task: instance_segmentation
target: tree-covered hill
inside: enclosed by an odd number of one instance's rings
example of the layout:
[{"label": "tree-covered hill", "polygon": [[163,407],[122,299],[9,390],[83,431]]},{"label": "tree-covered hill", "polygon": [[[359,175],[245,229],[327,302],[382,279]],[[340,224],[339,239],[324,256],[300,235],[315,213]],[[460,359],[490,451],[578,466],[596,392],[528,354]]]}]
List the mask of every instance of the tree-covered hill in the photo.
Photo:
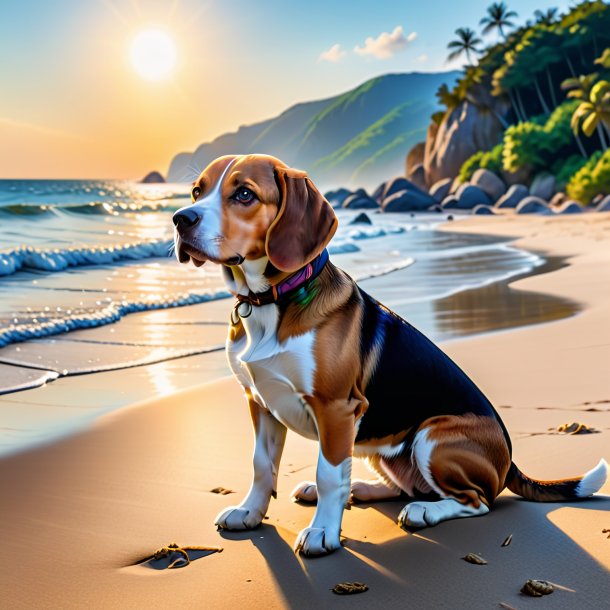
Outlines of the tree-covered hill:
[{"label": "tree-covered hill", "polygon": [[[492,4],[480,23],[485,26],[481,36],[496,28],[503,41],[483,49],[483,40],[468,28],[460,28],[448,46],[452,55],[461,54],[472,58],[453,88],[441,87],[437,93],[444,110],[433,115],[428,134],[424,164],[427,180],[430,184],[442,178],[459,176],[466,182],[478,168],[486,168],[501,176],[508,183],[529,183],[542,173],[555,175],[557,189],[566,189],[569,196],[587,204],[597,195],[610,192],[610,6],[599,0],[577,4],[564,15],[554,8],[544,12],[536,11],[533,19],[518,27],[514,26],[517,16],[504,2]],[[470,147],[462,146],[453,154],[452,138],[468,138],[468,129],[458,129],[466,107],[480,120],[488,120],[486,132]]]}]

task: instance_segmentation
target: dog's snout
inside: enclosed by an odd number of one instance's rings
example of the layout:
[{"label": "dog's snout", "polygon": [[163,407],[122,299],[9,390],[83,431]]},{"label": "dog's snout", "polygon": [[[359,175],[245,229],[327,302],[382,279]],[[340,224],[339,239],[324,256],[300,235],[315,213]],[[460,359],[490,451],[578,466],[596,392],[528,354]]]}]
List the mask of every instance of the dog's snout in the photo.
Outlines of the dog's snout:
[{"label": "dog's snout", "polygon": [[200,222],[201,218],[201,214],[196,210],[192,208],[185,208],[176,212],[173,216],[173,222],[175,226],[179,229],[191,228]]}]

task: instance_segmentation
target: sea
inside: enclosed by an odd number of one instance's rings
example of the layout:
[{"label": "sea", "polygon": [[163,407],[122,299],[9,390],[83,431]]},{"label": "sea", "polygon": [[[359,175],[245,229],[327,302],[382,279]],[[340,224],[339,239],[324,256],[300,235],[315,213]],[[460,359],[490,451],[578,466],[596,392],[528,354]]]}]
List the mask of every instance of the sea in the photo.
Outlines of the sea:
[{"label": "sea", "polygon": [[[85,406],[76,388],[80,385],[102,412],[144,398],[123,379],[127,388],[114,395],[105,376],[108,372],[139,368],[147,393],[159,388],[159,379],[166,379],[165,389],[206,380],[218,373],[218,366],[206,369],[204,354],[222,349],[231,297],[222,281],[218,266],[208,263],[199,269],[178,263],[172,253],[173,234],[172,213],[190,202],[188,184],[147,184],[109,180],[0,180],[0,393],[5,395],[0,403],[0,447],[26,446],[29,438],[50,438],[41,409],[33,408],[68,386],[57,400]],[[384,303],[437,341],[560,318],[575,313],[575,305],[548,296],[510,291],[508,284],[512,279],[548,270],[562,262],[546,260],[542,255],[514,247],[509,239],[437,229],[448,220],[447,214],[384,214],[367,210],[371,224],[352,224],[359,211],[337,210],[339,229],[328,247],[331,258],[374,296],[383,294]],[[85,375],[94,376],[65,386],[66,380]],[[95,392],[97,380],[104,378],[105,392]],[[71,416],[65,408],[60,429]],[[26,427],[19,415],[29,409]],[[181,366],[166,363],[180,360]],[[73,416],[82,419],[82,411]]]}]

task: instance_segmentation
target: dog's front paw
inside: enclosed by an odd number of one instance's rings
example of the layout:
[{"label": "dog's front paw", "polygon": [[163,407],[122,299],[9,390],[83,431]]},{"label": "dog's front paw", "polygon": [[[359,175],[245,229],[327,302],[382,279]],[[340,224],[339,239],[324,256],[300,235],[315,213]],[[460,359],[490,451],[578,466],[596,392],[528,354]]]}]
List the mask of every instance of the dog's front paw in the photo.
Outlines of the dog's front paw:
[{"label": "dog's front paw", "polygon": [[324,555],[332,552],[340,547],[340,539],[338,534],[332,534],[325,528],[309,527],[302,530],[299,534],[295,543],[295,552],[299,552],[306,556],[315,556]]},{"label": "dog's front paw", "polygon": [[314,503],[318,501],[317,487],[315,483],[310,481],[305,481],[296,486],[291,495],[292,500],[296,502],[301,502]]},{"label": "dog's front paw", "polygon": [[246,530],[255,528],[260,525],[263,515],[258,511],[241,506],[229,507],[220,513],[215,520],[215,524],[219,529],[228,530]]},{"label": "dog's front paw", "polygon": [[401,527],[413,527],[420,528],[435,525],[438,521],[428,505],[431,504],[424,502],[413,502],[406,505],[401,511],[398,517],[398,525]]}]

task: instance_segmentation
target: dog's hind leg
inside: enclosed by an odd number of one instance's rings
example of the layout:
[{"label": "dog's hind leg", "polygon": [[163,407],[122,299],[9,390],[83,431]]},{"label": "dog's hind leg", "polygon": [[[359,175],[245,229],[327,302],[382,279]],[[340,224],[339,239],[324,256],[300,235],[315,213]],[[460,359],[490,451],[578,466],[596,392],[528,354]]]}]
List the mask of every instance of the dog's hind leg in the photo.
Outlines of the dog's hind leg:
[{"label": "dog's hind leg", "polygon": [[215,523],[220,529],[237,530],[252,529],[260,524],[268,508],[271,497],[276,495],[276,487],[279,464],[287,432],[286,427],[281,423],[267,410],[262,408],[253,398],[250,392],[246,391],[255,433],[255,445],[253,461],[254,475],[252,484],[246,497],[240,505],[229,507],[217,516]]},{"label": "dog's hind leg", "polygon": [[439,416],[427,420],[420,426],[412,445],[412,460],[429,486],[440,495],[441,499],[435,502],[413,502],[405,506],[397,519],[401,526],[423,527],[434,525],[445,520],[486,514],[502,488],[510,465],[510,454],[501,427],[493,417],[466,414],[462,416]]}]

